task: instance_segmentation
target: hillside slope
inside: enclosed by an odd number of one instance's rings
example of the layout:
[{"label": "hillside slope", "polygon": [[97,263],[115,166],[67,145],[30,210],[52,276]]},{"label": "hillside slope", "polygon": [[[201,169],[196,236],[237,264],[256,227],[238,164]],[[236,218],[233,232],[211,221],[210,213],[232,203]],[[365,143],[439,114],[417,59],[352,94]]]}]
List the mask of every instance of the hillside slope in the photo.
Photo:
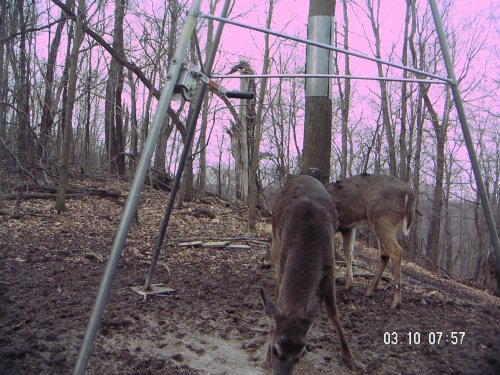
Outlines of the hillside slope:
[{"label": "hillside slope", "polygon": [[[134,225],[128,238],[88,368],[87,374],[242,374],[266,374],[261,366],[266,345],[267,326],[259,296],[261,286],[272,294],[274,271],[259,268],[263,249],[245,230],[244,213],[214,199],[191,204],[180,210],[175,210],[155,277],[155,282],[162,282],[177,290],[175,294],[154,297],[146,302],[130,287],[143,284],[149,267],[149,256],[157,234],[166,198],[164,193],[148,190],[142,196],[139,214],[140,223]],[[22,203],[19,220],[9,219],[12,202],[4,202],[0,213],[0,373],[5,375],[42,374],[69,374],[74,365],[120,216],[122,206],[111,200],[90,197],[68,202],[69,211],[60,216],[56,214],[50,201],[31,201]],[[434,275],[406,262],[403,269],[403,305],[398,311],[389,310],[392,293],[384,280],[372,298],[363,297],[375,267],[377,251],[358,245],[354,269],[355,277],[353,289],[348,296],[341,284],[337,288],[341,320],[356,360],[358,374],[500,374],[500,300],[483,292]],[[297,374],[352,374],[341,362],[337,339],[330,322],[324,314],[310,331],[307,340],[308,353],[301,362]],[[178,247],[179,242],[200,239],[230,239],[232,243],[250,244],[250,250]],[[397,335],[398,344],[391,343]],[[344,276],[340,267],[339,280]]]}]

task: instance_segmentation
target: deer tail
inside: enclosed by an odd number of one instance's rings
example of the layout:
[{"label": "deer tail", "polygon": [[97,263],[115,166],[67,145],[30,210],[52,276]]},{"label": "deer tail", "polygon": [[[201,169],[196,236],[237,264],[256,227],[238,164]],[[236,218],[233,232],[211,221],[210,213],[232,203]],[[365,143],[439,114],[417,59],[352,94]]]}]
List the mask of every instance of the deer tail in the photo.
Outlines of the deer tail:
[{"label": "deer tail", "polygon": [[411,191],[405,194],[404,214],[403,221],[402,230],[404,235],[407,236],[409,235],[411,225],[413,217],[415,210],[415,194]]}]

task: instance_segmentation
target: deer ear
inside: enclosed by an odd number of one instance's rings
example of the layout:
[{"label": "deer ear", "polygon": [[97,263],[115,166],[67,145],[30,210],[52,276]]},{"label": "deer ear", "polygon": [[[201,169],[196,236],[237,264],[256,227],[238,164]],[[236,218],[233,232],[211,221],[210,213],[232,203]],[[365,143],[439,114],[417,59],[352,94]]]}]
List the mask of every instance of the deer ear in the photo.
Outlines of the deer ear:
[{"label": "deer ear", "polygon": [[272,300],[262,288],[260,290],[261,297],[264,307],[264,311],[268,318],[274,319],[278,316],[279,312],[279,310],[275,303]]}]

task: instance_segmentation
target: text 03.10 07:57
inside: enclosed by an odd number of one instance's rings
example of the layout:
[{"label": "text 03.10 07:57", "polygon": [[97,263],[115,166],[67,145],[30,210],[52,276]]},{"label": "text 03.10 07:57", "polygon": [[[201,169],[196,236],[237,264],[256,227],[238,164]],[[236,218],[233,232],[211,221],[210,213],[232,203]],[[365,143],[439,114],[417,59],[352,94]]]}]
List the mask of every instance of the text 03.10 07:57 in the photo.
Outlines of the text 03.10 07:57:
[{"label": "text 03.10 07:57", "polygon": [[437,331],[428,333],[412,332],[401,333],[395,332],[384,332],[383,341],[385,345],[400,345],[398,344],[415,345],[425,344],[434,345],[462,345],[464,342],[465,332],[448,332]]}]

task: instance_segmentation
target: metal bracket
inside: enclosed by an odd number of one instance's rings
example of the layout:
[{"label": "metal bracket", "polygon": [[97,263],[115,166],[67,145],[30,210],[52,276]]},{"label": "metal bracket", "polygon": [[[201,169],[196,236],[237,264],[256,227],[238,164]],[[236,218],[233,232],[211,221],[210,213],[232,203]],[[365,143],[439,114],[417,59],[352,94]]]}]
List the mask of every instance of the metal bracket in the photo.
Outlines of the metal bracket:
[{"label": "metal bracket", "polygon": [[191,101],[194,97],[195,92],[198,80],[198,71],[200,74],[198,67],[191,63],[183,63],[179,76],[174,89],[174,94],[181,94],[183,98],[187,101]]},{"label": "metal bracket", "polygon": [[185,64],[183,62],[180,74],[175,86],[174,94],[181,94],[186,101],[190,101],[194,98],[197,84],[200,81],[204,82],[213,90],[229,98],[249,99],[253,99],[255,96],[253,92],[248,92],[230,91],[226,89],[219,83],[211,79],[202,72],[198,67],[191,63]]}]

